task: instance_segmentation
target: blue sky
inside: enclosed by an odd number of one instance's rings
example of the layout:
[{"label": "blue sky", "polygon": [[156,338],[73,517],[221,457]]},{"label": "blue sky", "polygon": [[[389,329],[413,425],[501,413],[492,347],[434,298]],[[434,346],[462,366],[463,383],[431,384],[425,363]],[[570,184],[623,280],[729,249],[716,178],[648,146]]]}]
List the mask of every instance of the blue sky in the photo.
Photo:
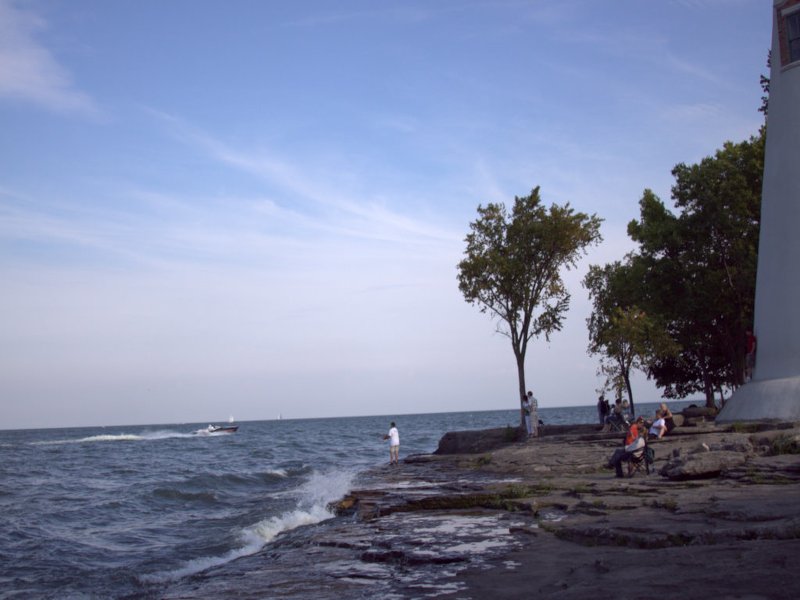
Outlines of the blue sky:
[{"label": "blue sky", "polygon": [[[597,396],[597,360],[586,355],[589,303],[580,281],[587,266],[619,259],[631,246],[624,231],[646,187],[668,201],[672,166],[711,154],[727,140],[741,141],[761,126],[759,74],[764,73],[771,29],[770,4],[756,0],[472,1],[344,2],[0,0],[0,394],[4,427],[25,427],[239,420],[512,408],[518,389],[512,350],[487,316],[463,301],[455,279],[466,233],[480,203],[507,202],[539,185],[544,200],[602,216],[604,242],[565,277],[573,297],[566,328],[548,343],[541,339],[528,351],[527,380],[543,406],[590,404]],[[639,376],[633,392],[640,401],[658,400],[658,391]]]}]

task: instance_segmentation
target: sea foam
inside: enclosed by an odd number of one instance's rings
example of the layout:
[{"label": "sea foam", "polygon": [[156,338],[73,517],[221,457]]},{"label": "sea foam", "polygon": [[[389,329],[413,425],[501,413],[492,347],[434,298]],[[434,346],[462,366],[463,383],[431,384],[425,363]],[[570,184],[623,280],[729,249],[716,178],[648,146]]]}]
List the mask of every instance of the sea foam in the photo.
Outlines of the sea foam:
[{"label": "sea foam", "polygon": [[220,556],[203,557],[187,561],[176,569],[140,576],[139,580],[145,583],[163,583],[180,579],[258,552],[281,533],[306,525],[312,525],[328,519],[334,516],[329,507],[330,503],[342,497],[350,488],[355,473],[346,471],[331,471],[326,473],[313,473],[309,478],[296,492],[298,507],[281,515],[268,518],[242,529],[238,536],[242,545]]},{"label": "sea foam", "polygon": [[89,443],[99,442],[142,441],[158,440],[180,438],[196,438],[195,434],[171,431],[157,431],[153,432],[147,432],[140,434],[104,434],[73,439],[41,441],[31,442],[31,445],[55,445],[66,444]]}]

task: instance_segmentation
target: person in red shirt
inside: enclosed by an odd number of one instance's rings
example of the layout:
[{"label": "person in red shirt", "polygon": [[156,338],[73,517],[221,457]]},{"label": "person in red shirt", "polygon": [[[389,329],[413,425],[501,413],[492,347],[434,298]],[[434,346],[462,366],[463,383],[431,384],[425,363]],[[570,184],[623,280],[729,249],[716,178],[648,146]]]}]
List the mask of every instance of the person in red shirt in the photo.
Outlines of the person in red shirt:
[{"label": "person in red shirt", "polygon": [[641,428],[643,428],[644,419],[640,416],[628,428],[624,442],[624,448],[620,448],[616,450],[607,463],[607,468],[614,468],[616,472],[616,477],[623,478],[622,463],[630,458],[632,454],[644,448],[645,444],[645,440],[641,435]]}]

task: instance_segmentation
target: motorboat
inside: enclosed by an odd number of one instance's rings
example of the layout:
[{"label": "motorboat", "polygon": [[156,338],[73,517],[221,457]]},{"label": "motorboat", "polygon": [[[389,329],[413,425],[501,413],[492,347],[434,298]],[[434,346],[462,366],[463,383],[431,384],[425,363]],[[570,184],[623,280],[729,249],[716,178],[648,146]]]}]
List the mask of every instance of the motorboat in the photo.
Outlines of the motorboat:
[{"label": "motorboat", "polygon": [[220,426],[209,424],[206,430],[209,433],[233,433],[237,431],[239,427],[238,425],[230,425]]}]

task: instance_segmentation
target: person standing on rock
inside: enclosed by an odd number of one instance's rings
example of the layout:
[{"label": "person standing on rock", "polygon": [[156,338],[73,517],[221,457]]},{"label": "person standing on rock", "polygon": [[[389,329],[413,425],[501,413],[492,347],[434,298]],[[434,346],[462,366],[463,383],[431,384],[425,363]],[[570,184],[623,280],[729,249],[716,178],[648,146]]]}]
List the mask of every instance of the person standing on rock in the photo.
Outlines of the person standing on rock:
[{"label": "person standing on rock", "polygon": [[600,425],[604,425],[607,414],[608,408],[608,404],[605,399],[604,394],[601,393],[598,399],[597,408],[599,421]]},{"label": "person standing on rock", "polygon": [[389,433],[384,436],[383,440],[390,440],[390,465],[399,465],[399,447],[400,443],[399,438],[399,433],[395,423],[391,421]]},{"label": "person standing on rock", "polygon": [[538,437],[538,427],[539,423],[538,416],[538,400],[533,396],[532,391],[528,391],[526,399],[530,406],[529,424],[527,423],[530,437]]},{"label": "person standing on rock", "polygon": [[524,421],[528,438],[532,437],[533,433],[532,426],[531,412],[532,408],[527,396],[523,395],[521,402],[521,408]]}]

